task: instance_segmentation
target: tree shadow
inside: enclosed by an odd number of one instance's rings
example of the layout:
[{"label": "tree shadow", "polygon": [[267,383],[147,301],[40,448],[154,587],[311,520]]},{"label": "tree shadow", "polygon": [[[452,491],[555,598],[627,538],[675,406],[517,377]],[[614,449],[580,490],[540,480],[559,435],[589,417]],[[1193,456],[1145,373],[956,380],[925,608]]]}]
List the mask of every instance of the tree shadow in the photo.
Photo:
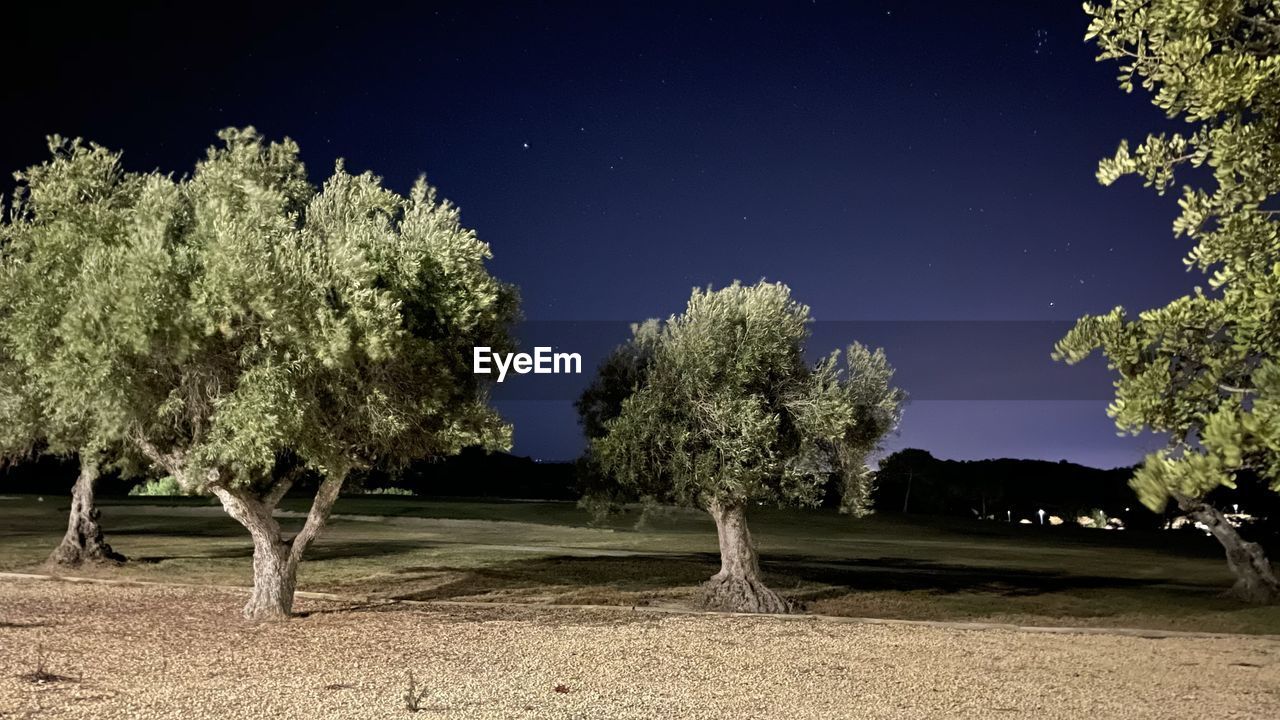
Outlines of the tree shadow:
[{"label": "tree shadow", "polygon": [[167,521],[143,524],[133,523],[123,523],[107,526],[105,530],[109,536],[124,536],[155,537],[172,536],[186,538],[219,538],[248,537],[244,528],[231,522],[225,526],[217,525],[193,525],[189,527],[176,528],[171,519]]},{"label": "tree shadow", "polygon": [[1121,577],[1093,574],[937,562],[889,556],[851,559],[818,559],[797,555],[773,555],[761,560],[766,575],[860,591],[926,591],[937,593],[982,592],[1011,596],[1029,596],[1062,591],[1169,585],[1165,580]]},{"label": "tree shadow", "polygon": [[[577,588],[606,588],[623,593],[661,593],[697,586],[719,570],[719,557],[713,553],[635,555],[626,557],[555,556],[508,562],[477,568],[415,567],[398,569],[383,590],[386,597],[413,600],[436,600],[492,594],[508,595],[544,591],[570,591]],[[808,588],[807,597],[813,598],[858,591],[923,591],[931,593],[987,593],[1007,597],[1031,596],[1060,592],[1171,586],[1167,581],[1036,570],[996,568],[885,557],[870,559],[833,560],[794,555],[773,556],[761,561],[766,582],[779,589]],[[434,579],[441,580],[427,588],[415,589],[414,584]]]},{"label": "tree shadow", "polygon": [[[323,540],[308,548],[303,562],[326,560],[346,560],[392,556],[409,551],[437,547],[440,543],[416,540],[392,540],[327,542]],[[156,564],[176,560],[198,560],[250,558],[253,554],[253,547],[245,533],[244,544],[240,545],[210,548],[198,554],[146,555],[131,555],[128,561],[141,564]],[[114,533],[121,536],[126,533]]]}]

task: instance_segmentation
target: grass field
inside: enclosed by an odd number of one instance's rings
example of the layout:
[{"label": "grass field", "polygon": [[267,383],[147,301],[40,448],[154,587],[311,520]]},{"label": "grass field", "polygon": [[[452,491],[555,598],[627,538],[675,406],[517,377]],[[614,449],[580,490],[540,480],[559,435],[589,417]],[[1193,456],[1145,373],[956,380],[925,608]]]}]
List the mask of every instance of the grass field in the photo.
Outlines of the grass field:
[{"label": "grass field", "polygon": [[[1194,534],[1115,532],[894,516],[855,520],[827,511],[784,511],[761,508],[750,519],[769,583],[814,613],[849,616],[1005,622],[1027,625],[1134,627],[1223,632],[1280,633],[1280,608],[1246,606],[1221,595],[1232,582],[1216,542]],[[697,585],[718,569],[714,525],[701,513],[673,509],[645,515],[634,509],[593,527],[589,514],[570,503],[437,501],[400,497],[342,497],[329,527],[309,552],[300,572],[300,589],[385,599],[441,599],[589,604],[690,606]],[[112,545],[131,559],[120,568],[76,570],[75,574],[185,583],[249,585],[251,546],[246,532],[210,501],[198,498],[109,498],[102,501],[102,521]],[[37,571],[64,529],[68,499],[9,495],[0,501],[0,571]],[[290,529],[300,526],[306,501],[285,500],[283,523]]]}]

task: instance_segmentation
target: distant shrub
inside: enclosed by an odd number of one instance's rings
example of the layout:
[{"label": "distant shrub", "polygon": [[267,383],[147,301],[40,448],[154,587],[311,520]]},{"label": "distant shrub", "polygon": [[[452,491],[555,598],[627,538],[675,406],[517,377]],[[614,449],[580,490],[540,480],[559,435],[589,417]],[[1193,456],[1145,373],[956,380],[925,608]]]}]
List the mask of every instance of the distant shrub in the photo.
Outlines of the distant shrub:
[{"label": "distant shrub", "polygon": [[367,488],[360,490],[360,493],[366,495],[381,495],[404,496],[413,496],[417,494],[413,491],[408,489],[396,487],[386,487],[382,488]]},{"label": "distant shrub", "polygon": [[622,506],[615,498],[608,494],[592,494],[584,494],[577,502],[577,508],[587,511],[590,516],[588,523],[593,526],[606,524],[610,517],[622,511]]},{"label": "distant shrub", "polygon": [[190,494],[183,490],[175,478],[171,476],[166,476],[149,481],[131,488],[128,494],[132,496],[178,496]]},{"label": "distant shrub", "polygon": [[656,530],[660,523],[671,520],[679,514],[679,509],[674,506],[660,503],[656,497],[646,495],[641,498],[640,507],[640,514],[633,529],[639,532]]},{"label": "distant shrub", "polygon": [[1102,509],[1095,508],[1090,512],[1090,519],[1092,520],[1094,528],[1107,528],[1110,519]]}]

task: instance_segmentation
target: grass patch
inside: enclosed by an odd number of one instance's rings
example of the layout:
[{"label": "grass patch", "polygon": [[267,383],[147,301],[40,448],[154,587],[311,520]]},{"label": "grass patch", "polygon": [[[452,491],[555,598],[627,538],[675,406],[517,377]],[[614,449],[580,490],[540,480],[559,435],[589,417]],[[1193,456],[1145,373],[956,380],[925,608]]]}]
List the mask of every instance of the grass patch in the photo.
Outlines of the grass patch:
[{"label": "grass patch", "polygon": [[[1072,527],[1045,527],[906,516],[853,520],[833,512],[760,509],[750,517],[768,583],[812,612],[834,615],[1261,633],[1280,633],[1280,608],[1246,606],[1222,595],[1232,581],[1216,542],[1194,534],[1162,532],[1101,532]],[[310,551],[300,571],[300,589],[391,599],[512,600],[566,604],[679,605],[690,603],[698,585],[719,568],[714,527],[704,513],[679,511],[650,516],[637,528],[640,510],[626,512],[598,525],[572,503],[462,501],[392,496],[353,496],[340,499],[332,523]],[[111,497],[102,503],[102,523],[113,546],[131,558],[122,568],[83,568],[76,573],[128,579],[231,585],[249,585],[252,548],[247,533],[208,498]],[[64,530],[68,499],[20,497],[0,502],[0,570],[30,571],[40,566]],[[287,499],[281,522],[289,532],[300,528],[307,501]]]}]

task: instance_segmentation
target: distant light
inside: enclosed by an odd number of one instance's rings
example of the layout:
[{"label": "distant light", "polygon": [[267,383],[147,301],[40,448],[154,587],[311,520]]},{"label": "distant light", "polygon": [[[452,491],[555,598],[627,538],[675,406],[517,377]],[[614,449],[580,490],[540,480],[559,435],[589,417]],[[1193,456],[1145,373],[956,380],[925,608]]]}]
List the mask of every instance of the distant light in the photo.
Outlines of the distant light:
[{"label": "distant light", "polygon": [[1042,526],[1044,523],[1045,514],[1045,510],[1041,509],[1038,512],[1040,523]]}]

